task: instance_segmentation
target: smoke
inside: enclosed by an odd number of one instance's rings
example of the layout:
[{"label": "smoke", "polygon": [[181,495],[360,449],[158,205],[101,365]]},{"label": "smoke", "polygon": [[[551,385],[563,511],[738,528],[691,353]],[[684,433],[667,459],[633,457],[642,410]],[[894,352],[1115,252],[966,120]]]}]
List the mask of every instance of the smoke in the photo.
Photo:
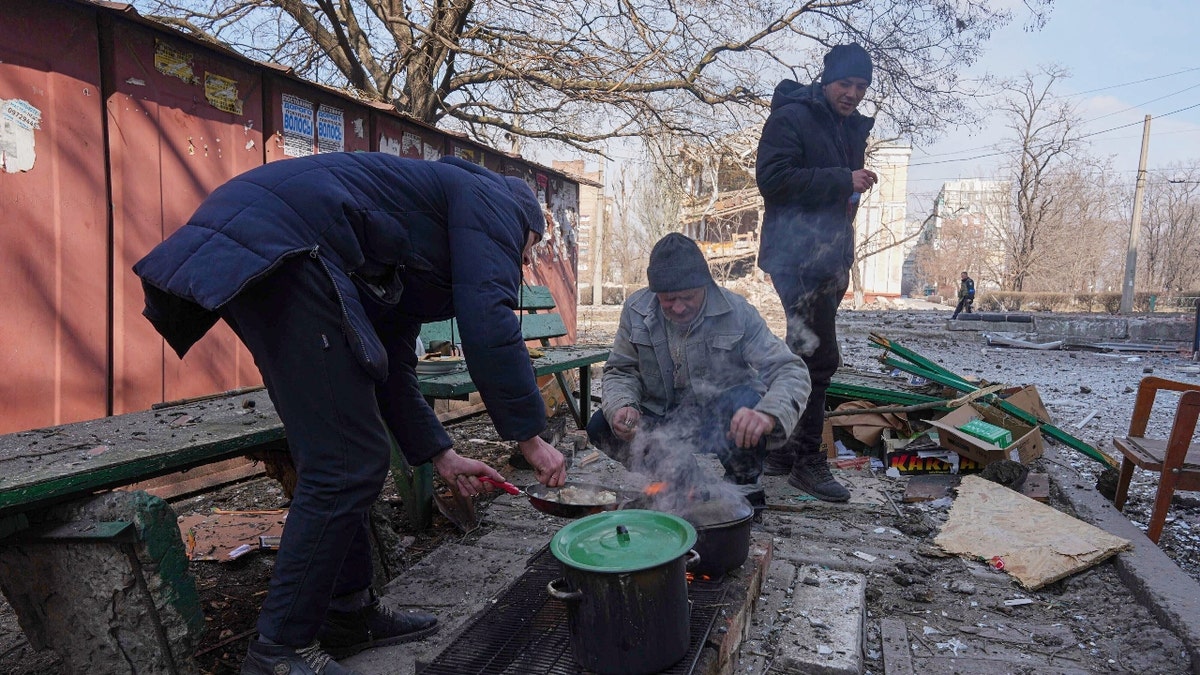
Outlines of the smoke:
[{"label": "smoke", "polygon": [[717,447],[727,442],[724,437],[727,427],[721,431],[722,438],[704,438],[715,431],[707,431],[703,413],[700,407],[682,406],[673,410],[670,417],[652,426],[646,425],[639,429],[630,444],[630,456],[626,466],[632,471],[647,476],[651,481],[653,493],[647,492],[638,505],[660,511],[679,514],[700,503],[716,501],[736,503],[742,501],[746,487],[733,484],[700,465],[696,457],[696,449]]}]

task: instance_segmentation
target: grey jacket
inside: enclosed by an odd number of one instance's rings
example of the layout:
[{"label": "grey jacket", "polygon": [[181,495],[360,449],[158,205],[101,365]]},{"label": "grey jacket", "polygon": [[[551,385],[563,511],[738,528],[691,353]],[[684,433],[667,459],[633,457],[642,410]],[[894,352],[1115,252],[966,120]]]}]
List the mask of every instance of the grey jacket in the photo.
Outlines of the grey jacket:
[{"label": "grey jacket", "polygon": [[[811,387],[808,371],[803,361],[789,350],[784,342],[770,331],[758,311],[742,296],[713,285],[709,289],[702,319],[687,339],[685,350],[692,393],[701,400],[734,386],[749,384],[764,396],[754,409],[772,416],[779,422],[766,440],[769,447],[781,445],[792,432],[807,402]],[[662,415],[677,405],[672,376],[674,365],[668,345],[666,321],[655,294],[642,288],[629,297],[623,308],[615,342],[603,373],[603,413],[610,423],[615,412],[623,407],[633,406],[655,415]]]}]

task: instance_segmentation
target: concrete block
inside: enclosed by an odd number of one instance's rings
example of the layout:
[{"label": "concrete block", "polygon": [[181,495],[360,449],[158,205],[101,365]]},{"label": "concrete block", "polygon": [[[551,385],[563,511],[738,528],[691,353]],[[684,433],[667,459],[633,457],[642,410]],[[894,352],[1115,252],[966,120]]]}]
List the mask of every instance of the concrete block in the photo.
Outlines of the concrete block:
[{"label": "concrete block", "polygon": [[792,596],[792,616],[781,632],[776,658],[770,672],[774,673],[802,675],[859,675],[863,668],[863,626],[866,602],[865,593],[867,582],[862,575],[835,571],[813,566],[799,568]]},{"label": "concrete block", "polygon": [[108,540],[9,539],[0,549],[0,585],[17,615],[22,629],[33,647],[53,649],[62,659],[68,672],[99,672],[115,674],[160,673],[183,675],[199,672],[192,658],[205,624],[174,513],[165,501],[142,492],[114,492],[49,510],[43,520],[48,523],[99,522],[133,522],[135,542]]},{"label": "concrete block", "polygon": [[1195,316],[1171,316],[1173,317],[1133,318],[1128,318],[1128,340],[1137,343],[1176,342],[1191,344],[1193,340],[1193,332],[1195,325]]},{"label": "concrete block", "polygon": [[1034,318],[1035,329],[1040,338],[1055,337],[1073,337],[1091,340],[1123,340],[1129,338],[1128,322],[1123,318],[1107,316],[1087,316],[1039,315]]}]

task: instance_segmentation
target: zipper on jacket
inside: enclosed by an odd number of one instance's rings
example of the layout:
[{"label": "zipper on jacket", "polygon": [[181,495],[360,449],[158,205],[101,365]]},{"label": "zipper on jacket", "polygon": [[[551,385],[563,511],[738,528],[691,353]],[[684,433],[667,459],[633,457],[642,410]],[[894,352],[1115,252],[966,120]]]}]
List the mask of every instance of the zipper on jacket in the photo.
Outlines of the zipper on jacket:
[{"label": "zipper on jacket", "polygon": [[356,339],[360,350],[362,353],[364,363],[375,365],[374,361],[370,357],[365,347],[365,341],[362,336],[349,319],[346,308],[345,300],[326,262],[323,258],[319,256],[319,245],[314,245],[309,251],[309,257],[317,261],[322,267],[332,283],[339,305],[347,326]]}]

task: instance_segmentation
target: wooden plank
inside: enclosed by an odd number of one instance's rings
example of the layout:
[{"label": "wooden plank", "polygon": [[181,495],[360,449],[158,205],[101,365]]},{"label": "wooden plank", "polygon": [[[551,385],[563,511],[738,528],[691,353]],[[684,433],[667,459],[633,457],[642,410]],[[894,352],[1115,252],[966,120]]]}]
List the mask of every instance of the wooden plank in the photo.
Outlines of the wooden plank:
[{"label": "wooden plank", "polygon": [[524,314],[520,316],[523,339],[528,340],[539,340],[559,337],[567,335],[567,330],[562,318],[558,313],[548,313],[546,314]]},{"label": "wooden plank", "polygon": [[907,628],[903,621],[895,619],[881,619],[880,628],[885,675],[914,675],[910,646],[907,634]]},{"label": "wooden plank", "polygon": [[236,456],[264,446],[278,445],[284,438],[283,427],[265,391],[174,407],[163,411],[145,411],[0,436],[0,513],[26,508],[32,504],[64,499],[81,493],[115,487]]},{"label": "wooden plank", "polygon": [[[519,316],[523,338],[528,341],[560,337],[568,334],[562,317],[557,313],[545,314],[523,314]],[[454,319],[422,324],[420,336],[426,347],[436,341],[449,341],[460,344],[462,340],[462,333]]]},{"label": "wooden plank", "polygon": [[[536,376],[550,375],[572,369],[586,366],[607,360],[610,350],[601,348],[567,346],[559,347],[543,348],[544,355],[531,361]],[[437,375],[419,376],[418,381],[422,395],[433,398],[457,398],[478,391],[467,370],[461,370],[455,372]]]},{"label": "wooden plank", "polygon": [[519,302],[519,308],[523,310],[551,310],[556,308],[556,304],[550,289],[546,286],[523,286],[520,291]]}]

